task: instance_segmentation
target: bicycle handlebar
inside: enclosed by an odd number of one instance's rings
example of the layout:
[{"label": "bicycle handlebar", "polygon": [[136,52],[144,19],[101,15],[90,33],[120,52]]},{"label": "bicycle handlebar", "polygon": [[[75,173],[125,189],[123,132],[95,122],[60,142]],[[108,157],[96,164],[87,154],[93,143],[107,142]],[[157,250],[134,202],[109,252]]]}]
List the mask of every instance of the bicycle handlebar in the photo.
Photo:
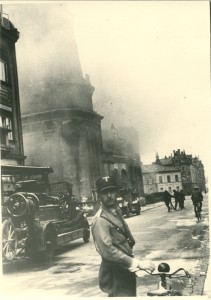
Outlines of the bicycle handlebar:
[{"label": "bicycle handlebar", "polygon": [[[172,273],[163,272],[153,273],[153,271],[151,272],[152,271],[148,271],[148,269],[144,269],[143,271],[144,271],[150,275],[160,276],[161,275],[165,275],[167,277],[171,278],[172,276],[175,278],[184,277],[190,278],[191,277],[188,271],[187,272],[184,268],[180,268],[178,269]],[[177,276],[173,276],[174,275],[180,271],[184,271],[185,275],[181,275],[183,274]]]}]

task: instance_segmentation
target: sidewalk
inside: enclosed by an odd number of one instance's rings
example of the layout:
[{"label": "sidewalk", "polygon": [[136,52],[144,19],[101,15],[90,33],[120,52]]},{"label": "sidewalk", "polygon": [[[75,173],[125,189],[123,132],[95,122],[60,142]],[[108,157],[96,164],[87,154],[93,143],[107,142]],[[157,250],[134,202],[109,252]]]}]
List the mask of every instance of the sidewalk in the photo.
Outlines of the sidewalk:
[{"label": "sidewalk", "polygon": [[[210,254],[210,249],[211,237],[210,226],[207,233],[207,242],[206,247],[205,256],[204,260],[206,260],[207,267],[206,272],[206,276],[204,284],[203,295],[206,296],[211,299],[211,271]],[[211,208],[208,203],[208,217],[211,212]],[[207,198],[207,202],[209,203],[209,194],[205,197],[203,198]],[[209,226],[210,224],[210,222],[209,221]],[[210,216],[209,219],[210,220]]]},{"label": "sidewalk", "polygon": [[211,283],[210,285],[211,281],[211,267],[210,262],[209,264],[206,277],[205,281],[203,294],[204,296],[208,296],[211,300]]}]

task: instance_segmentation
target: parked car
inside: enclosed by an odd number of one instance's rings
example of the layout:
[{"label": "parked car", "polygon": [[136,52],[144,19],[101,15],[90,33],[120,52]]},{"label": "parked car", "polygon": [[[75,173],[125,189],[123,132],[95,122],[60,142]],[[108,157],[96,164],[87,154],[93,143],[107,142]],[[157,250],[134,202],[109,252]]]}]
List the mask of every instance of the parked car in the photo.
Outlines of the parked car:
[{"label": "parked car", "polygon": [[146,197],[146,203],[148,204],[155,203],[163,201],[164,193],[165,192],[153,192],[155,193],[147,194]]},{"label": "parked car", "polygon": [[[3,221],[2,242],[3,259],[11,260],[20,255],[33,258],[41,258],[48,259],[52,258],[56,249],[60,246],[77,239],[82,238],[85,243],[89,242],[90,235],[89,224],[84,214],[83,210],[78,209],[78,205],[71,205],[72,200],[68,192],[66,195],[52,196],[45,193],[36,193],[20,191],[10,196],[6,204],[6,208],[8,217]],[[26,187],[27,183],[22,181],[21,185]],[[33,190],[35,189],[36,183],[33,181]],[[32,182],[28,182],[30,185]]]},{"label": "parked car", "polygon": [[117,200],[118,205],[121,210],[123,216],[128,217],[130,216],[130,213],[128,205],[128,201],[127,201],[122,197],[118,197]]},{"label": "parked car", "polygon": [[129,199],[128,204],[128,206],[130,213],[138,215],[140,215],[141,206],[140,205],[139,199],[137,197],[133,199]]},{"label": "parked car", "polygon": [[138,199],[140,206],[145,206],[146,204],[146,198],[144,196],[140,196],[139,198],[138,196]]},{"label": "parked car", "polygon": [[94,202],[88,201],[82,204],[82,208],[85,212],[87,216],[92,216],[96,213],[95,204]]}]

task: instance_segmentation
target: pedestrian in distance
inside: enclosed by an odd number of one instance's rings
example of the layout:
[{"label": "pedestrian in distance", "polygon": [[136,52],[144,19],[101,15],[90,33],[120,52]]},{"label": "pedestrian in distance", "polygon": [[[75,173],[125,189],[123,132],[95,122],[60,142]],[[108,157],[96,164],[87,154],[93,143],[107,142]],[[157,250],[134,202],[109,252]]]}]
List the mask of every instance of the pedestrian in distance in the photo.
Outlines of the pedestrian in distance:
[{"label": "pedestrian in distance", "polygon": [[171,202],[171,198],[175,198],[166,190],[164,192],[163,198],[166,206],[168,210],[168,212],[170,212],[172,207],[174,210],[174,208]]},{"label": "pedestrian in distance", "polygon": [[179,202],[180,198],[180,195],[178,191],[174,190],[173,189],[175,201],[175,207],[174,207],[176,211],[177,209],[177,207],[179,203],[179,208],[181,208],[180,205],[180,200]]},{"label": "pedestrian in distance", "polygon": [[195,187],[193,192],[192,193],[191,197],[193,205],[194,205],[194,208],[195,216],[197,216],[197,211],[196,213],[197,207],[198,202],[200,205],[200,211],[202,210],[202,206],[203,196],[201,192],[198,187]]},{"label": "pedestrian in distance", "polygon": [[96,183],[97,190],[101,203],[101,207],[96,214],[91,225],[91,230],[96,248],[102,259],[99,272],[99,286],[102,291],[108,294],[109,297],[136,297],[136,276],[135,271],[138,269],[147,269],[153,272],[154,268],[154,264],[149,261],[144,261],[134,258],[133,247],[136,244],[128,226],[122,216],[121,211],[117,205],[116,197],[117,195],[117,187],[115,178],[109,177],[100,178]]},{"label": "pedestrian in distance", "polygon": [[184,206],[185,197],[185,194],[183,190],[180,190],[179,195],[179,202],[181,209],[182,209],[186,208]]}]

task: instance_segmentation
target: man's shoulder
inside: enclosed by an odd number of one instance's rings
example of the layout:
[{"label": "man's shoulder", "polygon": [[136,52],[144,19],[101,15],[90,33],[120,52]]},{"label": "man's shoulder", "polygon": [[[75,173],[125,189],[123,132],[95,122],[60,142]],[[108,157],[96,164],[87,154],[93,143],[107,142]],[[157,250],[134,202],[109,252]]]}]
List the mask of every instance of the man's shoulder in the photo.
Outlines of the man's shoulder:
[{"label": "man's shoulder", "polygon": [[99,208],[99,209],[96,213],[94,217],[93,216],[92,225],[93,225],[99,222],[102,222],[100,221],[104,219],[102,217],[104,214],[104,212],[102,208]]},{"label": "man's shoulder", "polygon": [[108,210],[106,210],[101,207],[97,212],[93,218],[92,223],[93,227],[95,224],[99,224],[103,225],[108,224],[108,221],[113,219],[113,214]]}]

